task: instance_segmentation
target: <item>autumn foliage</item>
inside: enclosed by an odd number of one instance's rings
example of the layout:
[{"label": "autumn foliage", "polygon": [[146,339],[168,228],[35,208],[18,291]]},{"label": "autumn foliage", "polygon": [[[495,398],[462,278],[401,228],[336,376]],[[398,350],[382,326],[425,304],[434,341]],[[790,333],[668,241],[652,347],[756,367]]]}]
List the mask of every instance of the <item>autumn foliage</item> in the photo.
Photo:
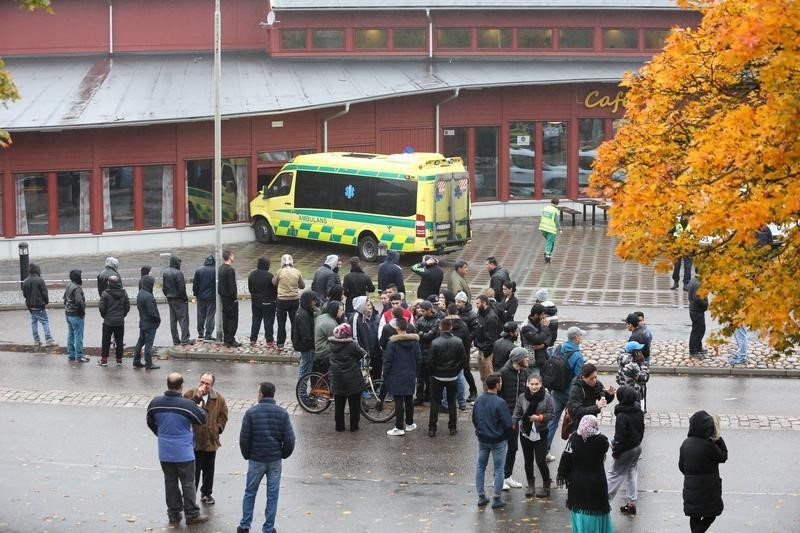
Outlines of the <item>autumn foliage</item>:
[{"label": "autumn foliage", "polygon": [[[674,257],[691,254],[701,272],[702,287],[712,295],[711,314],[726,326],[722,333],[730,334],[735,326],[745,325],[762,333],[777,350],[786,350],[800,342],[798,309],[800,302],[800,259],[797,223],[800,219],[800,2],[780,0],[682,0],[681,5],[704,13],[699,28],[674,30],[664,50],[638,72],[625,77],[627,122],[612,140],[601,146],[592,181],[595,190],[612,200],[610,233],[619,237],[618,256],[667,269]],[[784,233],[781,247],[756,246],[756,231],[770,222],[782,226]],[[674,239],[670,233],[680,215],[688,214],[691,230]]]}]

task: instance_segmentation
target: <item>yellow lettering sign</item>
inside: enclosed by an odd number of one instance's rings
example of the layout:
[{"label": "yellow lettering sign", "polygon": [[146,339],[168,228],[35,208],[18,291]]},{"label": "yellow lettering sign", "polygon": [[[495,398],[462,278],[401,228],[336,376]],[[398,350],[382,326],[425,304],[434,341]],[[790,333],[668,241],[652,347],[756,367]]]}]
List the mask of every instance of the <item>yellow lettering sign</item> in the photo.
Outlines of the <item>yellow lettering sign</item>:
[{"label": "yellow lettering sign", "polygon": [[623,91],[618,91],[613,99],[608,96],[600,96],[599,91],[595,90],[587,94],[584,100],[584,106],[589,109],[597,107],[604,108],[612,107],[612,113],[617,113],[619,108],[624,102],[625,95]]}]

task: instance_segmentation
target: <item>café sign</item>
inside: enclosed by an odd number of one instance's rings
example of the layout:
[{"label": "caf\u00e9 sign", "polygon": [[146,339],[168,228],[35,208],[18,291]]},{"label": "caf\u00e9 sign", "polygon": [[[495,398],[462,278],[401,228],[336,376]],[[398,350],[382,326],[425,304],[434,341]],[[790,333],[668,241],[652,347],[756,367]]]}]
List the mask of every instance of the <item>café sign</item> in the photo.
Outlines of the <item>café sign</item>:
[{"label": "caf\u00e9 sign", "polygon": [[586,95],[583,102],[585,107],[589,109],[596,108],[611,108],[612,113],[617,113],[620,107],[624,103],[625,95],[625,91],[618,91],[613,97],[605,95],[601,96],[600,91],[596,90],[593,90]]}]

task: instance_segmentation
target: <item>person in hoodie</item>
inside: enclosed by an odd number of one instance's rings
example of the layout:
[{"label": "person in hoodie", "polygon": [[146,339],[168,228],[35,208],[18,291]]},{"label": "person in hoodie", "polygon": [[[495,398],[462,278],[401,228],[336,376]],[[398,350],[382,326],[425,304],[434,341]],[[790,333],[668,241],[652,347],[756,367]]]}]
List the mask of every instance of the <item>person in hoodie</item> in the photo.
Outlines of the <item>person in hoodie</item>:
[{"label": "person in hoodie", "polygon": [[330,363],[330,356],[331,352],[328,340],[333,334],[334,330],[342,321],[344,317],[344,307],[341,302],[334,301],[326,303],[314,322],[314,347],[315,354],[313,368],[315,371],[324,372],[328,370]]},{"label": "person in hoodie", "polygon": [[277,301],[277,288],[273,283],[273,275],[270,271],[270,260],[265,257],[260,257],[257,262],[257,268],[251,272],[248,278],[248,289],[251,295],[252,317],[250,339],[251,346],[256,344],[261,324],[263,320],[265,340],[268,348],[277,350],[277,345],[274,340],[274,323],[276,315]]},{"label": "person in hoodie", "polygon": [[315,292],[320,302],[324,304],[328,301],[331,288],[335,286],[341,286],[341,282],[338,273],[340,262],[338,255],[331,254],[327,256],[322,266],[318,268],[313,277],[311,286],[311,290]]},{"label": "person in hoodie", "polygon": [[507,321],[503,326],[503,330],[500,335],[500,338],[495,341],[492,350],[493,355],[492,360],[493,371],[498,372],[505,365],[509,358],[511,351],[517,346],[516,342],[519,336],[519,329],[517,323],[512,321]]},{"label": "person in hoodie", "polygon": [[217,293],[219,294],[222,308],[222,318],[223,340],[226,347],[238,348],[242,345],[235,338],[238,327],[238,286],[236,280],[236,272],[232,265],[235,260],[235,254],[230,250],[224,250],[222,254],[223,263],[218,270],[218,282]]},{"label": "person in hoodie", "polygon": [[143,265],[140,269],[140,278],[138,286],[138,290],[142,288],[142,279],[146,276],[151,274],[152,267],[149,265]]},{"label": "person in hoodie", "polygon": [[193,277],[192,286],[193,295],[197,298],[197,323],[198,339],[202,339],[210,341],[215,339],[213,335],[215,327],[216,301],[216,277],[215,258],[213,254],[209,254],[205,259],[203,265],[196,270]]},{"label": "person in hoodie", "polygon": [[363,349],[368,352],[370,351],[370,336],[369,327],[365,316],[367,300],[367,296],[358,296],[353,301],[354,310],[349,316],[348,322],[351,326],[354,338]]},{"label": "person in hoodie", "polygon": [[414,414],[413,397],[417,371],[422,361],[418,335],[407,333],[408,322],[402,318],[398,318],[395,324],[397,333],[390,338],[384,355],[383,376],[384,390],[393,397],[396,409],[395,427],[387,431],[388,436],[401,436],[417,427],[414,421]]},{"label": "person in hoodie", "polygon": [[548,299],[548,291],[544,288],[540,288],[535,294],[535,303],[540,304],[545,308],[545,315],[549,322],[548,326],[550,331],[551,339],[551,346],[555,344],[558,334],[558,313],[556,305]]},{"label": "person in hoodie", "polygon": [[622,484],[626,484],[628,502],[619,509],[623,514],[636,515],[636,505],[638,486],[638,474],[637,469],[638,461],[641,455],[641,444],[645,430],[643,413],[638,401],[638,394],[632,387],[622,386],[617,391],[618,404],[615,408],[615,434],[611,444],[613,463],[607,474],[608,494],[609,503],[613,501]]},{"label": "person in hoodie", "polygon": [[83,353],[84,322],[85,312],[85,299],[82,286],[81,270],[71,270],[69,274],[70,281],[65,290],[63,298],[66,319],[68,328],[67,347],[68,360],[72,362],[80,362],[84,363],[90,361]]},{"label": "person in hoodie", "polygon": [[283,349],[286,338],[286,320],[289,319],[291,330],[295,328],[294,321],[299,307],[300,291],[305,288],[305,282],[299,270],[294,267],[292,255],[284,253],[281,257],[281,267],[273,277],[273,283],[277,288],[277,344],[279,349]]},{"label": "person in hoodie", "polygon": [[108,281],[110,276],[116,276],[120,282],[120,286],[122,286],[121,276],[118,271],[119,267],[119,260],[113,257],[106,257],[104,264],[104,269],[97,275],[97,281],[98,295],[102,296],[103,292],[108,288]]},{"label": "person in hoodie", "polygon": [[122,367],[124,328],[125,319],[130,309],[130,302],[127,294],[117,276],[111,275],[108,279],[108,287],[102,294],[99,304],[99,311],[103,319],[101,347],[101,359],[98,363],[99,366],[108,366],[108,360],[112,334],[115,341],[115,351],[117,366]]},{"label": "person in hoodie", "polygon": [[[160,326],[161,320],[160,315],[153,292],[155,278],[149,275],[144,275],[140,281],[140,288],[137,295],[136,303],[139,316],[139,335],[134,352],[133,367],[154,370],[161,367],[154,365],[152,357],[153,345],[157,328]],[[144,356],[144,365],[142,361],[142,352]]]},{"label": "person in hoodie", "polygon": [[331,388],[334,394],[335,410],[335,431],[340,432],[346,431],[344,411],[346,403],[349,407],[350,419],[350,432],[359,431],[361,393],[364,389],[363,384],[363,378],[360,367],[360,361],[368,354],[358,344],[352,336],[352,329],[349,324],[344,323],[335,327],[333,335],[329,337]]},{"label": "person in hoodie", "polygon": [[[173,345],[191,345],[188,312],[188,298],[185,280],[181,267],[181,259],[173,254],[170,258],[169,265],[162,273],[162,290],[167,300],[170,318],[170,329],[172,337]],[[180,325],[180,337],[178,330]]]},{"label": "person in hoodie", "polygon": [[678,466],[684,476],[683,491],[683,506],[685,515],[690,517],[690,526],[692,533],[701,533],[707,531],[716,518],[723,512],[722,485],[719,473],[719,464],[727,461],[728,449],[718,430],[717,425],[711,415],[702,410],[695,413],[690,417],[688,434],[681,446]]},{"label": "person in hoodie", "polygon": [[[300,352],[299,373],[298,378],[312,371],[313,365],[315,358],[315,319],[320,313],[318,300],[314,291],[305,291],[300,296],[300,301],[299,306],[291,333],[291,339],[294,350]],[[307,387],[300,389],[300,401],[307,399]]]},{"label": "person in hoodie", "polygon": [[400,256],[398,252],[394,250],[389,250],[385,261],[381,263],[378,269],[378,289],[382,291],[386,290],[391,285],[396,286],[397,292],[405,294],[406,291],[404,283],[402,268],[398,265]]},{"label": "person in hoodie", "polygon": [[49,293],[45,282],[41,276],[41,269],[37,264],[31,263],[28,270],[29,274],[22,283],[22,291],[25,299],[26,305],[31,317],[31,326],[34,344],[38,348],[42,345],[38,330],[38,324],[41,323],[45,336],[46,346],[57,346],[50,329],[49,320],[46,307],[49,303]]},{"label": "person in hoodie", "polygon": [[352,257],[350,260],[350,272],[344,276],[343,283],[343,293],[346,298],[345,305],[345,311],[348,315],[353,312],[353,300],[358,297],[365,296],[375,291],[375,287],[368,274],[363,271],[358,257]]},{"label": "person in hoodie", "polygon": [[439,264],[439,259],[431,255],[424,255],[423,261],[412,266],[412,271],[420,276],[421,280],[417,292],[417,297],[426,301],[431,294],[438,297],[444,277],[444,273]]}]

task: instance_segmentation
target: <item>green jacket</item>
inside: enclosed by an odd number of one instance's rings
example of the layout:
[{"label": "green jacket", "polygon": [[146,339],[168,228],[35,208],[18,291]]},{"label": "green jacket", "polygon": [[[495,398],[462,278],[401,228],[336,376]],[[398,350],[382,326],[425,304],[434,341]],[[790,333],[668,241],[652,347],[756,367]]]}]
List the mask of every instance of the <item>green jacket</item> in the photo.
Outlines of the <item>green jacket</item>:
[{"label": "green jacket", "polygon": [[321,313],[315,318],[314,325],[315,353],[315,360],[327,360],[331,354],[328,338],[333,336],[334,329],[338,324],[334,318],[327,313]]},{"label": "green jacket", "polygon": [[454,268],[450,274],[448,281],[448,288],[455,296],[459,292],[463,291],[469,299],[470,302],[472,299],[468,284],[464,277],[458,273]]}]

